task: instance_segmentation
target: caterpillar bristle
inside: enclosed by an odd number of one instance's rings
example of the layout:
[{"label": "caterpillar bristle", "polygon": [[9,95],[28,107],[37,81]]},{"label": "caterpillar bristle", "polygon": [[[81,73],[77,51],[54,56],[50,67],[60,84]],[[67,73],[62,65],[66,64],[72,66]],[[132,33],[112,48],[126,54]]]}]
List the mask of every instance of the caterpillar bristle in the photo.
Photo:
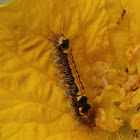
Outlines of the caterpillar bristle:
[{"label": "caterpillar bristle", "polygon": [[69,110],[70,109],[72,109],[72,106],[70,102],[68,105]]},{"label": "caterpillar bristle", "polygon": [[74,124],[79,125],[79,122],[77,121],[74,122],[76,123]]},{"label": "caterpillar bristle", "polygon": [[67,97],[68,97],[68,93],[66,89],[63,91],[64,96]]}]

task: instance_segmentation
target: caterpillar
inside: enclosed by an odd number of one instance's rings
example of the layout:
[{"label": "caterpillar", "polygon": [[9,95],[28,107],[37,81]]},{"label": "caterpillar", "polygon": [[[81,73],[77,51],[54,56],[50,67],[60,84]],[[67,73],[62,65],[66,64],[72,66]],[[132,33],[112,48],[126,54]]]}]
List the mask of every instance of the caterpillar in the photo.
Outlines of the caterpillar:
[{"label": "caterpillar", "polygon": [[64,93],[65,95],[70,97],[71,101],[70,106],[73,110],[73,112],[76,117],[78,121],[78,123],[81,122],[81,124],[85,124],[87,126],[91,128],[93,125],[93,118],[90,112],[91,107],[87,102],[87,98],[84,91],[84,87],[81,81],[80,82],[80,77],[77,70],[76,69],[76,65],[74,61],[72,53],[72,49],[69,44],[69,39],[65,38],[63,33],[53,33],[53,36],[48,40],[53,43],[54,46],[52,47],[54,51],[53,53],[55,58],[54,63],[56,63],[58,69],[57,73],[62,74],[62,77],[60,83],[65,85],[66,89],[64,89]]},{"label": "caterpillar", "polygon": [[121,24],[126,13],[126,12],[125,8],[121,14],[121,16],[118,20],[117,23],[118,25]]}]

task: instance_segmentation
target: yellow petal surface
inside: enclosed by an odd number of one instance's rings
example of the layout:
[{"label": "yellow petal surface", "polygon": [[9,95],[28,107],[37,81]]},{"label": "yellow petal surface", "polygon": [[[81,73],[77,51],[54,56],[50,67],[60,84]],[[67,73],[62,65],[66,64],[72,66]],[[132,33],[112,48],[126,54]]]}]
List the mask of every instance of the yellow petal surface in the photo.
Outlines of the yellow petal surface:
[{"label": "yellow petal surface", "polygon": [[[79,139],[84,140],[113,140],[124,139],[128,140],[133,138],[133,131],[130,125],[130,118],[137,113],[133,108],[126,112],[121,111],[118,104],[124,100],[120,91],[123,90],[122,86],[127,80],[128,75],[124,72],[126,68],[131,72],[130,63],[126,53],[130,47],[135,47],[139,42],[139,36],[140,32],[138,23],[135,23],[135,19],[139,19],[139,7],[134,6],[140,4],[138,0],[134,1],[120,0],[121,1],[103,0],[56,0],[15,0],[4,6],[0,6],[0,140],[73,140]],[[75,120],[68,108],[70,100],[63,95],[63,87],[59,84],[60,76],[56,73],[57,69],[53,63],[53,57],[52,44],[48,41],[51,31],[58,33],[64,33],[65,36],[70,39],[70,43],[75,62],[89,102],[93,108],[97,109],[97,116],[100,115],[105,118],[103,123],[99,120],[96,128],[90,129],[82,125],[76,125]],[[124,8],[127,12],[121,20],[121,14]],[[139,69],[138,61],[132,61]],[[112,87],[110,90],[107,86]],[[134,29],[136,25],[137,30]],[[97,120],[101,117],[99,116]]]}]

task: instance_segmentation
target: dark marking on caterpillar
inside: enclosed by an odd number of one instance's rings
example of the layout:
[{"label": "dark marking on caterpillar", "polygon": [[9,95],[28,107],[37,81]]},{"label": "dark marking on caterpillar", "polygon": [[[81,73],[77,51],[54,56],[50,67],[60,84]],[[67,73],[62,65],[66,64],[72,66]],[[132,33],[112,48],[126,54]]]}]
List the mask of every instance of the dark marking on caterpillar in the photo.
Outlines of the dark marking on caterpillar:
[{"label": "dark marking on caterpillar", "polygon": [[65,38],[63,34],[61,33],[53,33],[53,36],[48,40],[53,43],[54,47],[53,46],[54,52],[54,54],[55,58],[54,63],[56,63],[58,69],[58,73],[61,73],[62,75],[61,81],[60,81],[66,88],[64,91],[65,94],[70,97],[71,101],[71,106],[73,110],[72,111],[75,115],[77,120],[83,124],[87,125],[90,129],[93,126],[94,122],[93,116],[90,111],[91,107],[87,102],[88,99],[87,98],[84,91],[84,87],[80,79],[80,77],[77,70],[76,71],[76,66],[72,53],[72,49],[69,44],[69,39]]},{"label": "dark marking on caterpillar", "polygon": [[118,25],[121,24],[126,13],[126,12],[125,8],[121,14],[121,16],[118,20],[117,23]]}]

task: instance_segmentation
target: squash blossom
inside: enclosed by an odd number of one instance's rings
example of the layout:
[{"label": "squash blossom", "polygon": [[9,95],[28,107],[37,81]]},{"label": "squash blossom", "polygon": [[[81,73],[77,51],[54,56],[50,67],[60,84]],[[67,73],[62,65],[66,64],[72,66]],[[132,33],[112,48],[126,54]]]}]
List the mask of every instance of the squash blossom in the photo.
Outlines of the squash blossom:
[{"label": "squash blossom", "polygon": [[[140,139],[140,106],[140,42],[140,0],[50,0],[15,0],[5,5],[0,5],[0,140],[78,140],[136,140]],[[53,63],[54,58],[53,55],[52,45],[48,40],[51,36],[52,31],[55,33],[63,33],[70,41],[74,60],[88,99],[91,109],[95,110],[95,121],[96,127],[90,128],[80,124],[76,126],[74,117],[72,116],[68,105],[71,101],[63,95],[63,88],[60,84],[60,75],[56,73],[57,69]]]}]

